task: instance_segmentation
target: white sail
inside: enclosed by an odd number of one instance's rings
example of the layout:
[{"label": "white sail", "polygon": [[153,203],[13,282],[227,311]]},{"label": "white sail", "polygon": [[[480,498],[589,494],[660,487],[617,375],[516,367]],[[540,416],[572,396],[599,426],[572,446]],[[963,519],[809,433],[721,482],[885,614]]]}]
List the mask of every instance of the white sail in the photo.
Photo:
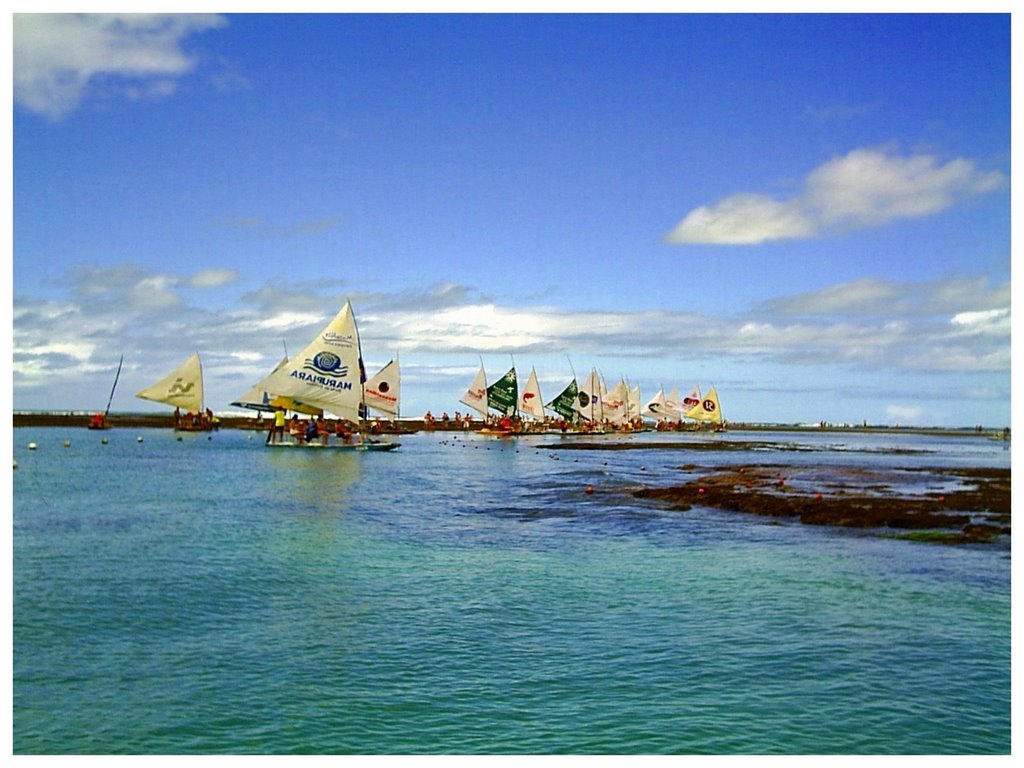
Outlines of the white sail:
[{"label": "white sail", "polygon": [[589,420],[599,422],[603,420],[604,414],[601,398],[603,385],[595,369],[592,369],[589,375],[579,388],[576,408],[580,415]]},{"label": "white sail", "polygon": [[639,385],[637,385],[630,390],[627,408],[629,418],[632,420],[640,417],[641,413],[641,393]]},{"label": "white sail", "polygon": [[717,393],[716,388],[712,387],[704,398],[695,406],[685,413],[685,417],[718,424],[722,423],[723,419]]},{"label": "white sail", "polygon": [[363,379],[359,336],[350,300],[343,307],[335,317],[306,348],[296,355],[281,369],[282,377],[280,390],[277,394],[330,412],[342,418],[358,422],[363,398]]},{"label": "white sail", "polygon": [[667,414],[666,402],[663,388],[660,388],[656,394],[644,407],[642,411],[642,415],[650,418],[659,419],[665,418]]},{"label": "white sail", "polygon": [[628,408],[629,390],[624,380],[620,380],[620,382],[604,395],[601,400],[604,418],[615,424],[624,424],[628,419]]},{"label": "white sail", "polygon": [[397,417],[399,413],[400,383],[400,371],[398,359],[393,359],[364,384],[364,402],[368,407],[392,417]]},{"label": "white sail", "polygon": [[545,418],[544,408],[538,381],[535,370],[532,368],[525,387],[519,398],[518,409],[521,412],[529,415],[541,420]]},{"label": "white sail", "polygon": [[294,398],[280,394],[285,388],[288,382],[288,374],[287,367],[288,359],[286,355],[275,367],[271,373],[259,382],[244,395],[232,404],[238,406],[261,411],[272,411],[279,407],[289,411],[293,411],[311,415],[322,415],[323,409],[314,405],[307,404]]},{"label": "white sail", "polygon": [[262,411],[273,411],[274,407],[271,402],[277,393],[271,388],[274,377],[288,362],[288,358],[286,354],[268,375],[262,379],[237,400],[232,402],[231,405]]},{"label": "white sail", "polygon": [[137,393],[136,397],[174,406],[186,412],[201,413],[204,407],[202,366],[199,354],[195,353],[171,373],[159,381]]},{"label": "white sail", "polygon": [[[673,407],[684,415],[702,401],[702,397],[699,386],[695,385],[691,391],[682,401],[678,401],[678,396],[674,400],[676,401]],[[673,390],[674,394],[678,395],[678,390]]]},{"label": "white sail", "polygon": [[487,402],[487,388],[486,377],[483,364],[481,362],[481,366],[475,378],[467,391],[459,401],[473,409],[485,417],[488,415]]}]

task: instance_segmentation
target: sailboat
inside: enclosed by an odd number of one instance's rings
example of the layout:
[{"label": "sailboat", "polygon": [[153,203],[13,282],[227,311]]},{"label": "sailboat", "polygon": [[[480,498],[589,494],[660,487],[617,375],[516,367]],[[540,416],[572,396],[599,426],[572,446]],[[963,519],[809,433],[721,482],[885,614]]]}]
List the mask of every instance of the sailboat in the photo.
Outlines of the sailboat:
[{"label": "sailboat", "polygon": [[480,430],[481,434],[492,434],[501,437],[506,437],[516,434],[517,430],[512,422],[512,418],[516,416],[516,411],[519,403],[517,374],[513,363],[509,371],[494,383],[486,387],[487,399],[487,408],[497,411],[501,418],[498,424],[494,426],[485,426]]},{"label": "sailboat", "polygon": [[552,401],[545,406],[558,414],[566,424],[571,425],[575,427],[579,424],[580,414],[576,407],[578,401],[579,389],[575,376],[562,392]]},{"label": "sailboat", "polygon": [[577,397],[576,410],[591,426],[599,426],[605,417],[602,402],[602,384],[595,368],[592,368],[591,372],[579,388]]},{"label": "sailboat", "polygon": [[724,429],[724,423],[716,388],[712,387],[700,402],[684,414],[688,418],[710,423],[715,425],[716,430]]},{"label": "sailboat", "polygon": [[[272,376],[271,386],[275,397],[270,401],[271,406],[291,409],[295,403],[333,414],[342,420],[359,424],[364,406],[364,376],[359,335],[351,302],[347,300],[341,310],[303,350],[283,364]],[[331,442],[325,433],[320,439],[304,442],[268,441],[269,447],[323,447],[360,450],[390,450],[400,447],[398,443],[360,438],[354,442],[340,441]]]},{"label": "sailboat", "polygon": [[175,406],[175,418],[174,427],[176,431],[211,431],[217,427],[211,413],[204,409],[204,402],[202,364],[197,351],[177,368],[165,377],[157,382],[137,393],[136,397]]},{"label": "sailboat", "polygon": [[545,418],[544,405],[535,368],[531,368],[531,372],[529,376],[525,387],[518,399],[517,409],[522,414],[528,417],[528,421],[523,423],[523,432],[537,432],[543,430]]},{"label": "sailboat", "polygon": [[485,370],[481,360],[481,365],[477,373],[465,394],[461,397],[459,401],[471,408],[485,418],[488,416],[487,386]]},{"label": "sailboat", "polygon": [[400,369],[398,359],[396,358],[390,361],[364,384],[364,405],[391,418],[398,418],[399,414],[400,392]]},{"label": "sailboat", "polygon": [[122,367],[123,361],[123,354],[120,359],[117,371],[105,411],[101,414],[95,414],[90,421],[88,428],[95,430],[106,430],[111,428],[108,419],[109,411]]}]

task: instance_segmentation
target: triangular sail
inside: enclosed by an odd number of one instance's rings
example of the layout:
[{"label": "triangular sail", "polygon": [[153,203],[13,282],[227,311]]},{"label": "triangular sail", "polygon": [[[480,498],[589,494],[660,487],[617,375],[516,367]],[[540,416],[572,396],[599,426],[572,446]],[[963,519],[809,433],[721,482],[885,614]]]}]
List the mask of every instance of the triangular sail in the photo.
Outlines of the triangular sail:
[{"label": "triangular sail", "polygon": [[700,402],[684,414],[688,418],[719,424],[723,421],[716,388],[712,387]]},{"label": "triangular sail", "polygon": [[[699,385],[695,385],[691,392],[674,407],[684,415],[690,410],[699,404],[703,399],[700,390]],[[673,390],[674,394],[679,391]]]},{"label": "triangular sail", "polygon": [[538,381],[535,370],[532,368],[523,392],[519,398],[518,407],[519,411],[542,421],[545,417],[544,408]]},{"label": "triangular sail", "polygon": [[627,410],[630,420],[639,418],[641,413],[641,392],[638,384],[629,390],[629,399],[627,405]]},{"label": "triangular sail", "polygon": [[487,404],[487,387],[485,370],[481,362],[481,366],[472,383],[467,391],[459,401],[473,409],[485,417],[488,415]]},{"label": "triangular sail", "polygon": [[399,413],[400,383],[400,374],[399,363],[397,359],[393,359],[367,381],[364,387],[364,403],[370,408],[392,417],[397,417]]},{"label": "triangular sail", "polygon": [[624,424],[628,419],[628,407],[629,389],[623,379],[601,398],[601,403],[603,408],[604,418],[614,424]]},{"label": "triangular sail", "polygon": [[289,359],[286,354],[273,370],[237,401],[232,402],[232,405],[265,412],[271,412],[280,407],[286,410],[312,415],[322,415],[323,409],[316,406],[307,404],[294,398],[278,394],[287,386],[288,378],[288,372],[286,368]]},{"label": "triangular sail", "polygon": [[497,411],[502,415],[510,417],[515,415],[518,401],[518,388],[516,372],[513,366],[504,376],[493,384],[487,387],[487,406]]},{"label": "triangular sail", "polygon": [[576,410],[585,419],[600,422],[604,417],[601,395],[602,384],[595,369],[592,370],[588,377],[580,387],[578,392]]},{"label": "triangular sail", "polygon": [[559,414],[564,419],[574,424],[579,422],[580,414],[577,408],[579,391],[576,379],[574,377],[569,385],[551,402],[547,404],[547,407]]},{"label": "triangular sail", "polygon": [[350,301],[346,303],[335,317],[306,348],[296,355],[281,369],[284,375],[277,395],[328,411],[344,419],[358,422],[363,398],[363,379],[359,337]]},{"label": "triangular sail", "polygon": [[203,382],[201,360],[196,352],[180,366],[165,377],[152,385],[137,393],[136,397],[174,406],[187,412],[198,413],[203,412]]},{"label": "triangular sail", "polygon": [[232,402],[231,405],[261,411],[273,411],[275,407],[270,404],[277,393],[271,388],[274,378],[288,362],[288,358],[285,354],[268,376],[262,379],[237,400]]},{"label": "triangular sail", "polygon": [[667,417],[666,399],[664,393],[663,388],[659,388],[657,393],[644,407],[642,411],[642,415],[651,418],[658,419],[662,419]]}]

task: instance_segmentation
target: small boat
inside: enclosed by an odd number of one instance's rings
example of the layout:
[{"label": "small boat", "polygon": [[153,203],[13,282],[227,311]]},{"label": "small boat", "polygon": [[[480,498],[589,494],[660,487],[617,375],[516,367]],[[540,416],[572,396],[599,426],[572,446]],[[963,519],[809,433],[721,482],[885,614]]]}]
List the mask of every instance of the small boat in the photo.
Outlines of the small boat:
[{"label": "small boat", "polygon": [[369,439],[363,441],[348,443],[339,442],[323,444],[319,442],[300,443],[296,442],[279,442],[267,443],[267,447],[278,448],[293,448],[316,449],[348,451],[389,451],[399,448],[401,443]]},{"label": "small boat", "polygon": [[118,368],[114,380],[106,409],[102,414],[98,413],[93,416],[87,428],[94,430],[106,430],[111,429],[108,419],[109,412],[114,394],[122,367],[123,361],[123,355],[121,355]]},{"label": "small boat", "polygon": [[712,424],[715,431],[724,431],[725,427],[725,423],[723,418],[716,388],[712,386],[703,399],[684,414],[686,418],[694,419],[701,422],[706,422]]},{"label": "small boat", "polygon": [[203,376],[201,360],[197,351],[177,368],[162,379],[136,394],[138,398],[175,406],[174,419],[174,431],[200,432],[211,431],[217,428],[217,422],[210,410],[204,408]]}]

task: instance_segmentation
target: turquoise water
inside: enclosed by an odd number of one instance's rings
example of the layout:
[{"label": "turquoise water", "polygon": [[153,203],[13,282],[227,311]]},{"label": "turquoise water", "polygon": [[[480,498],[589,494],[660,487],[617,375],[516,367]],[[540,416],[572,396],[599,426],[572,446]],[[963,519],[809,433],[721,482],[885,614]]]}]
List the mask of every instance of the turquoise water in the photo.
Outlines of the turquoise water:
[{"label": "turquoise water", "polygon": [[105,434],[54,428],[14,430],[13,515],[13,729],[15,753],[576,753],[998,753],[1010,752],[1010,545],[947,548],[702,509],[674,512],[634,500],[630,488],[678,482],[680,465],[776,461],[873,466],[1009,466],[1009,452],[987,440],[905,436],[757,435],[799,450],[724,453],[664,451],[553,451],[542,437],[511,441],[424,433],[405,437],[396,452],[355,454],[266,450],[261,437],[234,431],[176,439],[169,431],[120,429]]}]

